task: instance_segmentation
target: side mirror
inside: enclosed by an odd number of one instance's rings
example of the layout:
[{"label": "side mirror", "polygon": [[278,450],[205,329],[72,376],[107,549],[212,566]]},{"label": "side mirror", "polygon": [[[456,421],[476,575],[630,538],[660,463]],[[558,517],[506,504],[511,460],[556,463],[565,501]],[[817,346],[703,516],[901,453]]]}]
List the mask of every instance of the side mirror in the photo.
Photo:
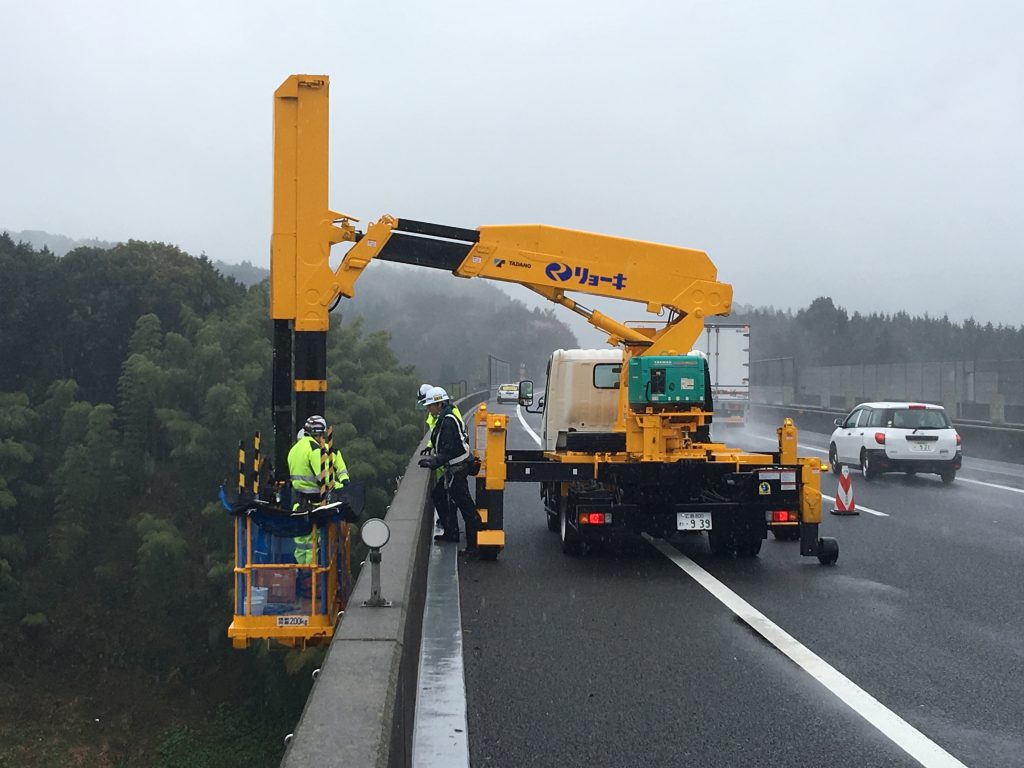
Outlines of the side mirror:
[{"label": "side mirror", "polygon": [[527,406],[532,405],[534,396],[533,389],[533,382],[529,380],[524,380],[519,383],[518,401],[520,406]]},{"label": "side mirror", "polygon": [[539,398],[538,403],[538,408],[543,411],[545,404],[545,397],[543,396]]},{"label": "side mirror", "polygon": [[844,423],[844,419],[841,417],[834,419],[834,425],[838,427],[842,427]]}]

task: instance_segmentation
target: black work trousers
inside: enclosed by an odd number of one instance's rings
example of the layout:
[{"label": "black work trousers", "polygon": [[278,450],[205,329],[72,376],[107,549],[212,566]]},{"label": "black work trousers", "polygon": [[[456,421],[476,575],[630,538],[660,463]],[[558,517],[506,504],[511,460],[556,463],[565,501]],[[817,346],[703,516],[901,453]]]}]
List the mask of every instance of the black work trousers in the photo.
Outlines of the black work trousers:
[{"label": "black work trousers", "polygon": [[448,519],[442,524],[447,534],[455,534],[458,530],[458,521],[455,513],[456,509],[460,512],[465,524],[467,548],[475,548],[477,544],[477,533],[481,524],[477,508],[469,492],[467,474],[464,472],[445,470],[443,484],[447,491],[448,501]]},{"label": "black work trousers", "polygon": [[[431,490],[431,496],[435,511],[436,511],[440,527],[446,532],[450,523],[449,501],[443,474],[442,476],[433,478],[433,486]],[[452,529],[456,533],[458,529],[457,519]]]}]

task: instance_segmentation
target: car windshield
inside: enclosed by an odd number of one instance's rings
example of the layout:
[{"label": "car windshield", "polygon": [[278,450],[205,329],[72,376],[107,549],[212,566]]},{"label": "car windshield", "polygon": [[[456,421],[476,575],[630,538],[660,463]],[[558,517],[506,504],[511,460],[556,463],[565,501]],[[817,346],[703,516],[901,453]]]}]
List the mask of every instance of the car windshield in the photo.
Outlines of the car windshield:
[{"label": "car windshield", "polygon": [[920,429],[938,429],[949,428],[951,424],[944,410],[920,408],[916,409],[900,409],[891,411],[891,423],[893,428]]}]

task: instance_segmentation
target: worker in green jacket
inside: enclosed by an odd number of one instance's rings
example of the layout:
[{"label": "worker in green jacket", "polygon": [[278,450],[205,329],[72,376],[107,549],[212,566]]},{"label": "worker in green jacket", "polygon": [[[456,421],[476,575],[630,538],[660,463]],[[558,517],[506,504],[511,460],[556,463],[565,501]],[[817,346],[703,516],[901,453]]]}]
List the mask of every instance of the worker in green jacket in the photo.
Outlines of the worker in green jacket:
[{"label": "worker in green jacket", "polygon": [[[314,415],[307,419],[297,441],[290,450],[288,456],[289,473],[293,491],[293,510],[314,505],[321,498],[320,477],[322,465],[322,440],[326,430],[326,421],[322,416]],[[343,488],[349,481],[349,473],[340,451],[332,449],[330,458],[333,470],[333,485],[331,490]],[[312,533],[294,538],[295,548],[294,555],[296,563],[303,565],[312,564]]]}]

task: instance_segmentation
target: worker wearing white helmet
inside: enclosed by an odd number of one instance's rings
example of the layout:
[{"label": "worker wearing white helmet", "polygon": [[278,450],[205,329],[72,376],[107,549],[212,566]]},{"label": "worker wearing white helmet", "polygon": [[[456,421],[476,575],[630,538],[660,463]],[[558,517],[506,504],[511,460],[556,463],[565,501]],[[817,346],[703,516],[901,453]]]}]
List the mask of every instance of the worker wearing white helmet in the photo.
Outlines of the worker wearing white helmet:
[{"label": "worker wearing white helmet", "polygon": [[433,385],[426,383],[422,383],[419,388],[417,395],[417,405],[421,407],[425,405],[425,399],[426,395],[433,387]]},{"label": "worker wearing white helmet", "polygon": [[[448,495],[443,482],[444,471],[441,467],[434,471],[433,479],[434,483],[431,492],[432,500],[437,517],[437,524],[443,529],[449,518],[449,504]],[[426,396],[435,386],[424,383],[419,388],[417,396],[417,406],[426,408]],[[436,423],[436,417],[428,410],[425,420],[427,425],[428,433],[432,433]],[[426,456],[432,453],[432,443],[429,437],[426,447],[421,450],[420,455]],[[453,404],[453,411],[460,420],[463,418],[458,406]],[[444,540],[444,532],[434,537],[439,541]]]},{"label": "worker wearing white helmet", "polygon": [[459,537],[455,507],[459,510],[465,523],[467,544],[466,552],[477,552],[477,532],[480,526],[479,514],[469,491],[467,475],[473,460],[467,431],[461,415],[457,415],[448,394],[443,388],[434,387],[425,394],[424,401],[427,408],[436,420],[431,436],[431,454],[419,460],[420,467],[443,470],[443,483],[439,483],[445,491],[448,499],[446,518],[442,520],[443,533],[435,539],[457,542]]}]

